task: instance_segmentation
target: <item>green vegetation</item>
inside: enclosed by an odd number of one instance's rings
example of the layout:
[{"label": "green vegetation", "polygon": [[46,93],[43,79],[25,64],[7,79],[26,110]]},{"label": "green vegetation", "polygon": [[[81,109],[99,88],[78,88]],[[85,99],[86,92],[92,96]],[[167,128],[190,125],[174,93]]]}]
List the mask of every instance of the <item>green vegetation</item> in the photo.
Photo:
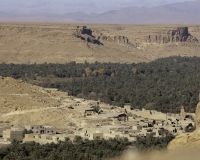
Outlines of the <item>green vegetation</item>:
[{"label": "green vegetation", "polygon": [[175,137],[166,130],[164,135],[161,137],[153,137],[153,135],[151,135],[151,134],[146,137],[137,137],[137,139],[135,143],[134,141],[134,146],[141,152],[149,152],[157,150],[156,151],[160,150],[158,151],[166,150],[167,147],[170,141],[172,141]]},{"label": "green vegetation", "polygon": [[52,143],[50,144],[41,145],[33,142],[29,143],[20,144],[15,141],[9,146],[5,148],[0,149],[0,159],[5,160],[9,160],[13,159],[18,160],[73,160],[97,160],[119,156],[123,153],[123,151],[127,149],[127,147],[131,145],[131,141],[130,143],[127,139],[119,139],[121,140],[113,139],[108,140],[100,139],[96,139],[92,141],[86,140],[84,140],[80,137],[75,137],[74,143],[73,143],[69,140],[64,141],[66,142],[60,142],[57,144]]},{"label": "green vegetation", "polygon": [[33,142],[20,144],[16,141],[13,141],[13,143],[7,147],[0,149],[0,159],[5,160],[15,159],[16,160],[56,160],[54,159],[63,160],[99,160],[108,158],[112,158],[116,157],[121,156],[124,151],[131,148],[134,150],[138,150],[143,152],[155,150],[162,150],[166,149],[167,145],[174,137],[170,135],[160,138],[156,138],[151,135],[145,138],[140,138],[138,137],[136,142],[129,142],[128,139],[111,139],[107,140],[103,139],[87,140],[88,139],[83,140],[80,136],[76,136],[73,142],[67,138],[65,142],[60,142],[57,144],[52,143],[50,144],[41,145],[37,143]]},{"label": "green vegetation", "polygon": [[45,87],[54,88],[67,92],[71,95],[82,98],[98,100],[98,99],[109,104],[118,105],[123,107],[125,103],[130,103],[132,108],[143,109],[141,108],[154,109],[164,112],[179,112],[182,105],[184,106],[187,112],[194,112],[197,104],[200,85],[200,58],[196,57],[183,57],[175,56],[177,57],[162,58],[149,63],[128,64],[110,63],[99,63],[97,62],[90,64],[86,62],[82,64],[78,64],[74,62],[63,64],[29,64],[31,65],[23,64],[0,64],[0,75],[16,78],[16,79],[20,78],[30,83]]},{"label": "green vegetation", "polygon": [[34,132],[31,130],[24,129],[23,133],[23,137],[25,137],[25,134],[30,134]]}]

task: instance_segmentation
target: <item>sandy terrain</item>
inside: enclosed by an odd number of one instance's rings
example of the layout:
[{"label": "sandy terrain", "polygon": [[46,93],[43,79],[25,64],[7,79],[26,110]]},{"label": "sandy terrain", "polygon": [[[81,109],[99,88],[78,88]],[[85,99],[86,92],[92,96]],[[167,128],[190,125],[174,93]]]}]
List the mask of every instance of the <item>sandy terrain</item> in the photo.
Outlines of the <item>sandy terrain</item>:
[{"label": "sandy terrain", "polygon": [[[4,78],[0,77],[0,126],[5,124],[16,127],[20,127],[24,128],[24,126],[30,124],[55,126],[60,132],[64,132],[70,134],[74,127],[80,128],[84,126],[100,124],[101,125],[108,125],[113,123],[113,121],[103,118],[98,119],[96,118],[84,118],[84,110],[90,109],[91,105],[97,104],[97,102],[90,100],[85,101],[85,100],[72,97],[68,96],[67,92],[62,92],[51,89],[46,89],[26,83],[20,80],[15,80],[11,78]],[[106,109],[111,107],[105,104]],[[69,109],[69,107],[74,107],[74,109]]]},{"label": "sandy terrain", "polygon": [[[91,62],[99,61],[102,62],[147,62],[161,57],[165,57],[173,55],[190,56],[200,56],[199,48],[199,42],[171,42],[167,43],[147,42],[146,38],[150,36],[152,37],[159,36],[164,32],[169,32],[181,26],[173,25],[117,25],[73,24],[45,23],[47,24],[37,23],[0,23],[0,62],[11,63],[42,63],[46,62],[57,63],[63,63],[72,61],[81,62],[81,63],[86,61]],[[188,24],[189,33],[198,40],[200,40],[200,26],[189,26]],[[88,32],[83,33],[81,30],[83,26],[87,26]]]}]

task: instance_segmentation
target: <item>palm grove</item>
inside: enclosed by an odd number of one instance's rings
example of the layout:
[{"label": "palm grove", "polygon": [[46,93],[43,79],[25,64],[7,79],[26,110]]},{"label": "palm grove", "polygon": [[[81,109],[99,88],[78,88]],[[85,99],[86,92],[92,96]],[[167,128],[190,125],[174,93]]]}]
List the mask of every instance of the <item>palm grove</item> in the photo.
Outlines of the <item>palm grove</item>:
[{"label": "palm grove", "polygon": [[136,142],[129,142],[128,139],[111,139],[107,140],[103,139],[98,139],[93,140],[83,139],[78,136],[72,141],[68,139],[64,142],[60,142],[57,144],[52,143],[43,145],[33,142],[20,144],[19,142],[13,140],[12,144],[7,147],[0,149],[0,159],[7,160],[15,159],[16,160],[56,160],[54,159],[63,160],[95,160],[108,159],[121,156],[126,149],[133,152],[137,150],[141,152],[145,152],[157,150],[161,151],[165,151],[168,144],[174,137],[166,132],[166,134],[162,137],[154,137],[150,135],[145,138],[138,137]]},{"label": "palm grove", "polygon": [[62,91],[66,91],[71,95],[76,96],[81,98],[99,100],[106,103],[123,107],[125,103],[130,103],[133,109],[139,109],[143,108],[150,109],[155,109],[164,112],[179,112],[181,106],[183,105],[187,111],[194,112],[197,104],[200,85],[200,58],[196,57],[187,57],[173,56],[175,57],[163,58],[147,63],[130,64],[110,63],[101,63],[97,62],[93,63],[78,63],[74,62],[63,64],[51,64],[46,63],[42,64],[8,64],[4,63],[0,64],[0,76],[11,77],[18,79],[22,79],[30,83],[42,86],[44,87],[57,88]]}]

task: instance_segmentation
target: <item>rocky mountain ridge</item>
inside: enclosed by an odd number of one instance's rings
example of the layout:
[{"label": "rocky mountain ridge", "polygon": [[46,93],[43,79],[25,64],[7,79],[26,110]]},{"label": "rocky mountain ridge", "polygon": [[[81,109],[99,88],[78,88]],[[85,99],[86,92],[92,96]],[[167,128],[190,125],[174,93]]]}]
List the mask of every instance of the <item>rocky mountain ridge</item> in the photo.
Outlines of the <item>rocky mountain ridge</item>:
[{"label": "rocky mountain ridge", "polygon": [[129,7],[123,8],[119,10],[112,10],[102,13],[95,13],[87,14],[83,12],[77,12],[71,13],[73,12],[62,14],[51,14],[53,13],[47,14],[48,13],[40,14],[31,14],[27,15],[19,14],[0,13],[0,21],[5,22],[9,21],[10,22],[66,22],[94,23],[111,24],[200,24],[200,0],[189,1],[169,4],[167,5],[151,7]]}]

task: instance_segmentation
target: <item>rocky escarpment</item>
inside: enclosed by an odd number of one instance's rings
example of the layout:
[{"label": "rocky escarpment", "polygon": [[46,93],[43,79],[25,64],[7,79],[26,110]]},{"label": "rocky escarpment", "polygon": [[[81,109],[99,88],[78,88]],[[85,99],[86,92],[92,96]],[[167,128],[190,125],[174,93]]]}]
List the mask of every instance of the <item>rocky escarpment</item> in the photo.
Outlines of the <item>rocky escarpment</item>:
[{"label": "rocky escarpment", "polygon": [[188,28],[189,27],[178,27],[178,28],[170,30],[160,32],[159,34],[155,35],[150,35],[147,37],[146,38],[146,42],[149,43],[155,43],[162,44],[177,42],[198,42],[198,40],[189,33]]},{"label": "rocky escarpment", "polygon": [[78,26],[74,34],[75,36],[76,37],[80,39],[88,42],[89,43],[97,44],[99,45],[103,45],[105,41],[106,42],[114,42],[120,44],[118,43],[123,44],[130,44],[129,41],[129,39],[125,36],[110,36],[106,35],[99,31],[95,29],[90,29],[85,26],[81,27]]},{"label": "rocky escarpment", "polygon": [[91,43],[99,45],[103,45],[103,43],[101,43],[98,39],[97,40],[93,34],[93,32],[90,28],[89,30],[86,26],[81,27],[81,28],[78,26],[74,34],[74,36],[80,39],[89,43]]},{"label": "rocky escarpment", "polygon": [[[170,143],[168,147],[168,149],[172,151],[173,150],[189,148],[193,148],[200,147],[200,101],[197,106],[196,113],[196,130],[194,132],[190,133],[185,133],[178,136],[171,142]],[[200,99],[200,96],[199,97]]]},{"label": "rocky escarpment", "polygon": [[100,35],[99,37],[98,35],[98,39],[105,41],[115,42],[123,44],[129,44],[129,39],[127,37],[123,36],[112,36],[114,37],[104,35]]}]

